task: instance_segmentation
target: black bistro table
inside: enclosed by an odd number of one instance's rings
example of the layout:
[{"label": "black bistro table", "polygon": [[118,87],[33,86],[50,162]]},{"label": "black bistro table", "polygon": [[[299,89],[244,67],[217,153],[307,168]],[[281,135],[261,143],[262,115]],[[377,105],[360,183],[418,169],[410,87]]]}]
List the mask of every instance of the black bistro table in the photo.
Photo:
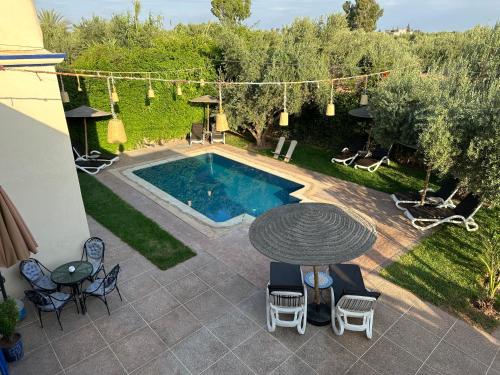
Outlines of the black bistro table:
[{"label": "black bistro table", "polygon": [[[90,276],[92,272],[92,264],[86,261],[73,261],[62,265],[58,267],[53,271],[51,275],[51,279],[54,283],[58,285],[71,287],[73,293],[78,299],[80,303],[81,309],[83,314],[85,314],[85,307],[83,301],[81,287],[82,282]],[[69,269],[70,267],[74,267],[76,269],[71,273]]]},{"label": "black bistro table", "polygon": [[314,301],[308,305],[307,318],[308,322],[314,325],[325,325],[330,322],[331,308],[320,300],[320,284],[318,267],[333,264],[345,262],[353,259],[370,250],[376,239],[376,230],[374,224],[369,220],[355,211],[324,203],[296,203],[278,207],[270,210],[255,219],[250,227],[249,236],[251,243],[258,251],[272,259],[291,264],[313,266],[314,274],[312,285],[314,285]]}]

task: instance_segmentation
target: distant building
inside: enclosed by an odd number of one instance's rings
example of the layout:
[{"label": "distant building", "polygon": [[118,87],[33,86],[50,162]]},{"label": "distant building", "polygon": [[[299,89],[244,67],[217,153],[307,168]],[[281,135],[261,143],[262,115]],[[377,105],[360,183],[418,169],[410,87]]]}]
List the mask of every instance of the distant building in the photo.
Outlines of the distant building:
[{"label": "distant building", "polygon": [[395,36],[398,36],[406,34],[411,34],[414,32],[410,27],[408,24],[406,28],[395,28],[388,30],[384,31],[387,33],[391,34]]}]

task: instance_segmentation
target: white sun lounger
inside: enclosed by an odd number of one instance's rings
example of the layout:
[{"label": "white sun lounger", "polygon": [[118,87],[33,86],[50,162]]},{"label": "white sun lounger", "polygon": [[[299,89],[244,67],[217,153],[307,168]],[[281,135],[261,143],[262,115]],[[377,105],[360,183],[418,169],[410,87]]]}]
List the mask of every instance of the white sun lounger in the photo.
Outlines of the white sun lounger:
[{"label": "white sun lounger", "polygon": [[289,147],[287,152],[285,156],[284,154],[284,158],[283,160],[288,163],[291,159],[294,151],[298,142],[296,140],[292,140]]},{"label": "white sun lounger", "polygon": [[285,142],[285,137],[280,137],[275,150],[273,153],[274,155],[273,157],[276,159],[278,159],[281,153],[281,151]]}]

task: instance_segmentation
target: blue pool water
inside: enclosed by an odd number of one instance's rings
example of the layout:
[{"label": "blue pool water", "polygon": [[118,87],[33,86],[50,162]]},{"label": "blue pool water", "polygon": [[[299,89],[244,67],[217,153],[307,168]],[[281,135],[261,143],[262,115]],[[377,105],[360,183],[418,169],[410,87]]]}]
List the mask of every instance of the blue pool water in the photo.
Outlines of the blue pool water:
[{"label": "blue pool water", "polygon": [[242,214],[246,213],[256,217],[272,208],[286,204],[300,202],[289,194],[304,186],[216,154],[208,153],[197,156],[164,163],[133,171],[134,174],[186,204],[191,200],[191,207],[215,222],[223,222]]}]

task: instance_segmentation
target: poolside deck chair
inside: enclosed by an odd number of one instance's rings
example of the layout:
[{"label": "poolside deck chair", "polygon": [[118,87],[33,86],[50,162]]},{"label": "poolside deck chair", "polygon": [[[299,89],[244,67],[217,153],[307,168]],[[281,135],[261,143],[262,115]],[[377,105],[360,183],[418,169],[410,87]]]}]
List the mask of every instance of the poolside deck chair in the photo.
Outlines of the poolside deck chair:
[{"label": "poolside deck chair", "polygon": [[[372,339],[373,330],[374,308],[380,293],[368,290],[365,286],[361,272],[360,267],[352,264],[337,264],[329,266],[329,273],[333,280],[331,291],[331,322],[333,331],[337,335],[341,335],[347,330],[365,332],[368,339]],[[349,320],[351,317],[362,321],[358,324]]]},{"label": "poolside deck chair", "polygon": [[388,149],[380,147],[376,147],[369,157],[365,157],[354,161],[354,169],[361,169],[366,170],[372,173],[375,172],[385,161],[388,166],[390,162],[389,157],[390,152],[392,148],[392,144]]},{"label": "poolside deck chair", "polygon": [[212,130],[209,134],[210,138],[210,144],[219,143],[225,144],[225,132],[220,132]]},{"label": "poolside deck chair", "polygon": [[296,140],[292,140],[289,147],[287,152],[284,156],[283,161],[287,163],[292,159],[292,156],[294,151],[296,147],[298,142]]},{"label": "poolside deck chair", "polygon": [[75,160],[75,165],[77,169],[91,175],[94,175],[98,173],[109,165],[107,162],[94,160]]},{"label": "poolside deck chair", "polygon": [[362,140],[354,141],[348,146],[343,148],[340,153],[332,157],[331,162],[334,163],[338,163],[343,164],[347,166],[351,165],[355,160],[356,158],[361,157],[367,157],[371,155],[366,151],[367,145],[367,138]]},{"label": "poolside deck chair", "polygon": [[441,208],[429,206],[417,206],[408,208],[404,214],[411,222],[412,226],[421,230],[427,230],[443,223],[465,224],[467,231],[475,231],[479,228],[477,224],[474,220],[474,216],[481,206],[479,198],[472,194],[468,194],[455,208]]},{"label": "poolside deck chair", "polygon": [[90,151],[89,155],[85,155],[79,152],[76,147],[73,146],[73,151],[75,158],[75,160],[89,160],[105,162],[109,165],[110,165],[119,160],[119,158],[117,155],[109,154],[103,154],[99,151],[95,150]]},{"label": "poolside deck chair", "polygon": [[[455,208],[455,206],[452,199],[458,190],[458,181],[454,179],[451,179],[444,182],[440,189],[436,191],[428,190],[426,194],[426,200],[425,204],[441,207]],[[405,210],[412,206],[420,204],[421,191],[419,192],[409,192],[395,193],[391,195],[391,199],[395,202],[397,209]]]},{"label": "poolside deck chair", "polygon": [[285,137],[280,137],[277,144],[274,152],[273,153],[275,159],[278,159],[281,154],[281,151],[285,142]]},{"label": "poolside deck chair", "polygon": [[202,123],[193,123],[191,129],[191,131],[189,137],[189,144],[190,146],[194,143],[204,144],[204,140],[205,136],[204,127]]},{"label": "poolside deck chair", "polygon": [[[300,266],[285,263],[271,262],[270,267],[270,280],[267,287],[266,294],[266,306],[267,328],[269,332],[275,332],[276,326],[285,327],[296,327],[299,334],[304,334],[305,332],[307,317],[307,293],[306,288],[303,282],[303,275]],[[281,314],[292,319],[285,319]]]}]

